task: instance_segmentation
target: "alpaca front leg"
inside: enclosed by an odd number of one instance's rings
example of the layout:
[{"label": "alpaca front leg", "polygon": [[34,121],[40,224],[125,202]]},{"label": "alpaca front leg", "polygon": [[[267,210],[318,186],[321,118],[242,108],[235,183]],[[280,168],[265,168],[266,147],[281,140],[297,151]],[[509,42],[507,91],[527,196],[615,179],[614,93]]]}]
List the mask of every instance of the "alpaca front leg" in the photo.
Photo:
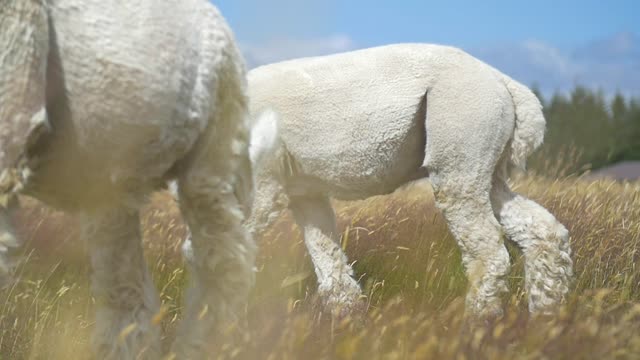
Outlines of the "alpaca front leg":
[{"label": "alpaca front leg", "polygon": [[291,199],[290,208],[298,225],[302,228],[305,242],[313,262],[319,285],[318,290],[319,294],[327,306],[335,313],[345,313],[349,312],[358,305],[361,294],[361,288],[353,277],[353,270],[349,264],[346,256],[340,247],[337,236],[337,230],[334,213],[328,198],[324,197],[299,197]]},{"label": "alpaca front leg", "polygon": [[92,292],[97,304],[93,345],[97,359],[160,359],[160,328],[152,322],[152,318],[159,310],[159,298],[143,256],[138,211],[125,208],[118,208],[103,212],[82,215],[83,234],[88,242],[92,271]]},{"label": "alpaca front leg", "polygon": [[0,205],[0,288],[3,288],[12,283],[12,274],[13,260],[11,257],[12,253],[21,245],[15,235],[13,227],[11,223],[12,212],[16,208],[17,198],[13,195],[0,195],[6,197],[8,200],[6,206]]}]

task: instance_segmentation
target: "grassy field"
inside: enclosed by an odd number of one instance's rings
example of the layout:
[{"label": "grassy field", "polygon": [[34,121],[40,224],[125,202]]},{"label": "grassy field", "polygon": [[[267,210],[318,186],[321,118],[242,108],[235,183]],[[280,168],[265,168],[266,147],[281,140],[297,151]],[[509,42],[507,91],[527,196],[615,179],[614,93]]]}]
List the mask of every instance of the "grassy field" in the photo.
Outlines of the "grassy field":
[{"label": "grassy field", "polygon": [[[555,318],[529,319],[526,310],[526,298],[522,291],[522,260],[516,248],[510,245],[513,267],[509,281],[512,292],[505,299],[506,316],[490,325],[469,328],[462,319],[466,282],[460,263],[460,255],[439,214],[434,210],[429,187],[421,184],[409,186],[392,195],[348,203],[336,203],[343,243],[367,296],[367,312],[362,316],[337,320],[321,312],[315,304],[315,277],[299,233],[287,215],[260,242],[257,283],[247,310],[248,330],[243,333],[229,329],[213,358],[260,359],[567,359],[640,358],[640,272],[637,266],[640,247],[640,183],[591,182],[575,178],[553,180],[531,177],[516,181],[515,189],[542,203],[570,229],[576,277],[568,303]],[[80,241],[72,219],[27,202],[19,217],[21,235],[28,240],[27,261],[18,268],[20,282],[0,295],[0,359],[83,359],[89,357],[89,334],[92,328],[93,303],[89,295],[85,245]],[[166,313],[162,321],[166,344],[170,343],[180,313],[181,291],[186,278],[178,250],[185,231],[175,205],[165,193],[154,198],[144,215],[144,235],[148,261],[161,294]]]}]

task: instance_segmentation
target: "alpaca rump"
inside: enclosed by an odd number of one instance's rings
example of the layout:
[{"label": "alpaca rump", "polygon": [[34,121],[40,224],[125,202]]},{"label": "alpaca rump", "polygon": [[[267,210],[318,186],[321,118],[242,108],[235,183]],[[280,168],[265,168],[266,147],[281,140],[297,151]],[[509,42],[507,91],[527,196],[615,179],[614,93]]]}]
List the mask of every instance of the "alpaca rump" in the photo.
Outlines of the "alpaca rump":
[{"label": "alpaca rump", "polygon": [[[193,236],[194,256],[188,263],[193,278],[186,295],[185,321],[171,350],[179,358],[204,358],[204,348],[219,324],[238,318],[253,281],[254,242],[242,225],[253,201],[253,178],[249,153],[250,130],[244,61],[236,47],[232,32],[217,9],[206,0],[146,0],[118,2],[95,0],[5,0],[0,8],[0,166],[3,195],[8,199],[20,192],[60,209],[78,214],[92,265],[92,291],[97,300],[96,319],[93,342],[97,359],[160,359],[160,329],[152,320],[159,310],[159,299],[142,253],[139,211],[151,192],[164,188],[167,181],[175,179],[180,197],[180,208]],[[10,274],[9,250],[18,244],[10,229],[11,200],[0,214],[0,274],[5,280]]]},{"label": "alpaca rump", "polygon": [[565,298],[572,273],[568,232],[548,211],[532,201],[512,192],[507,183],[510,168],[524,168],[526,157],[542,143],[545,125],[540,102],[529,89],[484,63],[456,48],[425,44],[398,44],[320,57],[297,59],[258,67],[249,72],[250,109],[253,115],[271,107],[279,117],[280,141],[276,150],[256,174],[256,193],[252,215],[247,222],[252,232],[259,234],[288,207],[301,228],[319,280],[319,291],[329,308],[348,310],[358,304],[361,291],[346,256],[339,245],[334,213],[328,198],[348,200],[389,193],[412,180],[427,178],[434,189],[435,198],[462,253],[462,259],[469,281],[466,308],[470,314],[482,316],[501,314],[501,295],[507,291],[505,277],[509,269],[509,257],[503,242],[503,235],[520,246],[525,256],[530,310],[535,313],[552,312]]}]

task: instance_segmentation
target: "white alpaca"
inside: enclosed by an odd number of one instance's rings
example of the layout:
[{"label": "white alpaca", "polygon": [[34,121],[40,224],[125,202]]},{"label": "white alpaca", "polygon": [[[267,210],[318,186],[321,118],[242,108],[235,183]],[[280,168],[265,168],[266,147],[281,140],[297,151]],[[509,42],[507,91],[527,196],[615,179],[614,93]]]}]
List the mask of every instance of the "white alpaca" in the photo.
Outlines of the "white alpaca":
[{"label": "white alpaca", "polygon": [[92,269],[92,290],[97,302],[94,342],[97,357],[109,359],[160,358],[160,333],[152,319],[159,309],[159,299],[143,257],[138,210],[151,192],[164,187],[168,179],[177,179],[181,210],[193,234],[194,255],[189,264],[192,270],[182,325],[172,349],[179,359],[203,358],[202,348],[219,322],[233,319],[242,309],[254,278],[255,243],[241,225],[253,202],[253,181],[248,148],[249,132],[244,64],[226,22],[215,7],[205,0],[3,0],[0,8],[0,180],[4,206],[0,215],[0,276],[9,276],[8,251],[17,245],[7,218],[17,192],[33,196],[57,208],[80,214],[90,254]]},{"label": "white alpaca", "polygon": [[322,57],[299,59],[259,67],[249,72],[250,111],[255,114],[271,107],[280,117],[281,146],[256,175],[256,196],[252,215],[248,221],[251,229],[259,234],[288,206],[300,227],[315,267],[320,293],[331,307],[350,306],[356,303],[361,292],[345,255],[340,249],[334,214],[328,197],[349,200],[389,193],[410,181],[428,177],[433,187],[437,206],[442,212],[460,248],[470,287],[466,300],[467,312],[480,315],[501,313],[500,295],[506,291],[505,276],[509,269],[509,257],[503,242],[503,232],[523,249],[526,261],[526,285],[531,313],[551,311],[565,297],[572,272],[568,232],[551,214],[538,204],[510,191],[506,181],[511,167],[524,167],[526,157],[542,143],[545,125],[539,101],[530,90],[482,62],[455,48],[422,44],[399,44]]}]

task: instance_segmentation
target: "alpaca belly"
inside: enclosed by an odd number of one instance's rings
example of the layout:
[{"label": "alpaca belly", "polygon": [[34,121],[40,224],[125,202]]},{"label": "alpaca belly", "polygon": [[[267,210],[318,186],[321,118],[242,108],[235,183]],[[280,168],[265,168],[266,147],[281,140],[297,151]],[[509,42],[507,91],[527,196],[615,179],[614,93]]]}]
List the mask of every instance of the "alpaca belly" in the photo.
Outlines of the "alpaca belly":
[{"label": "alpaca belly", "polygon": [[314,179],[310,184],[322,184],[323,191],[328,192],[334,197],[344,199],[355,199],[392,192],[400,186],[423,176],[420,171],[424,156],[425,132],[421,121],[405,120],[393,122],[396,132],[389,127],[380,129],[367,128],[367,132],[360,142],[353,142],[337,146],[322,146],[322,141],[316,137],[306,139],[309,144],[308,150],[297,154],[287,142],[288,149],[299,163],[300,167],[305,178]]},{"label": "alpaca belly", "polygon": [[[117,119],[113,112],[104,114],[91,114],[91,118],[82,120],[68,117],[53,117],[54,131],[33,155],[35,165],[27,192],[45,202],[58,208],[71,210],[75,208],[103,206],[110,204],[114,201],[129,201],[126,196],[136,197],[162,185],[170,168],[189,151],[199,135],[199,130],[177,125],[173,122],[167,122],[163,125],[146,121],[136,124],[118,121],[107,121],[107,119]],[[88,131],[77,131],[77,126],[82,123]],[[93,127],[86,125],[92,123]]]},{"label": "alpaca belly", "polygon": [[[37,156],[36,165],[25,190],[27,194],[35,197],[51,206],[64,210],[72,211],[80,208],[88,209],[109,206],[116,202],[127,202],[129,195],[133,197],[148,191],[150,187],[154,187],[152,179],[148,175],[136,177],[121,177],[126,173],[131,173],[129,168],[125,173],[122,166],[106,159],[103,152],[97,151],[79,151],[75,144],[58,142],[53,146],[48,146],[46,154]],[[123,165],[139,162],[133,154],[129,161]]]}]

